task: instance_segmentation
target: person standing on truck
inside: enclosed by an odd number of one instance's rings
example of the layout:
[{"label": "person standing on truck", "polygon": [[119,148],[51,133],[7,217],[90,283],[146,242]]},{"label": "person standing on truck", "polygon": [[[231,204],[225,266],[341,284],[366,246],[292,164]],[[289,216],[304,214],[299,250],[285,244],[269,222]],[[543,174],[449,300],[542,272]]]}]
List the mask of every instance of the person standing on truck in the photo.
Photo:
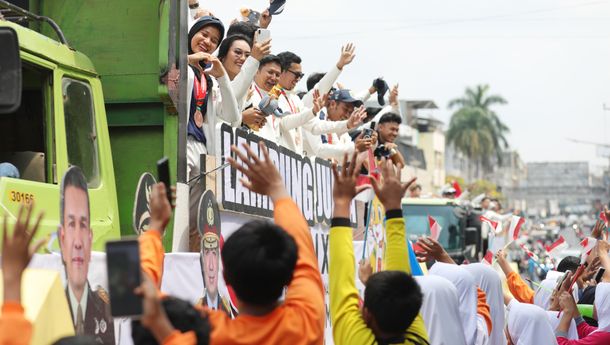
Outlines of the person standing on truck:
[{"label": "person standing on truck", "polygon": [[217,119],[223,120],[234,125],[241,123],[241,114],[238,109],[237,101],[233,92],[228,75],[219,59],[211,55],[218,47],[224,36],[224,27],[220,19],[210,16],[205,16],[198,19],[189,30],[188,60],[190,67],[188,71],[188,95],[189,113],[187,133],[187,172],[190,179],[199,175],[200,154],[215,154],[215,136]]},{"label": "person standing on truck", "polygon": [[261,43],[252,43],[249,37],[241,34],[235,34],[227,37],[220,45],[218,56],[228,74],[239,108],[242,112],[242,123],[249,127],[253,126],[262,127],[266,121],[264,114],[259,110],[253,107],[245,110],[243,109],[245,105],[248,93],[251,92],[251,85],[262,58],[271,53],[271,39]]},{"label": "person standing on truck", "polygon": [[65,173],[60,189],[60,210],[59,243],[67,280],[66,295],[74,326],[76,335],[91,335],[101,344],[115,344],[114,323],[110,313],[108,293],[99,286],[96,290],[92,289],[88,281],[89,264],[91,259],[91,250],[93,234],[90,225],[90,206],[86,180],[80,168],[73,166]]}]

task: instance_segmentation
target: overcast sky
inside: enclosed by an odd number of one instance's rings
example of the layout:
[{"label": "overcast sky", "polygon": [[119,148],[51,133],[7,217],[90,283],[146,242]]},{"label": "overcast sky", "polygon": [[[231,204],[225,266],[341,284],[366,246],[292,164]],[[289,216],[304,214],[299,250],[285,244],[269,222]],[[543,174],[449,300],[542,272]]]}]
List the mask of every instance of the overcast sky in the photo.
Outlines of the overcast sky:
[{"label": "overcast sky", "polygon": [[[336,62],[341,44],[350,41],[357,45],[357,57],[341,76],[340,81],[356,91],[366,88],[376,76],[384,76],[389,83],[399,82],[401,99],[433,99],[440,108],[433,115],[448,123],[451,113],[446,106],[449,100],[462,94],[466,86],[489,83],[492,92],[507,98],[509,104],[495,109],[511,130],[509,138],[511,147],[518,150],[525,161],[590,161],[594,167],[607,163],[607,159],[596,158],[595,146],[572,143],[567,138],[610,143],[610,0],[530,0],[526,1],[472,0],[432,0],[422,1],[400,0],[288,0],[284,13],[275,17],[271,25],[274,53],[290,50],[302,56],[304,73],[326,71]],[[239,15],[238,8],[247,5],[261,10],[268,1],[200,0],[203,7],[207,5],[225,22]],[[604,102],[609,110],[603,111]]]}]

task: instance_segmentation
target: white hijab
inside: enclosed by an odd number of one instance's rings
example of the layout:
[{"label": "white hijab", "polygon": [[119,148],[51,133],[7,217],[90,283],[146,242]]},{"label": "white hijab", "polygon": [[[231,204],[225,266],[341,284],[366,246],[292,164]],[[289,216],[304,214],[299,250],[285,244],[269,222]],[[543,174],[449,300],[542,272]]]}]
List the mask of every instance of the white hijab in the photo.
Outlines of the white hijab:
[{"label": "white hijab", "polygon": [[455,286],[449,281],[442,277],[431,275],[426,276],[416,276],[415,278],[420,286],[423,293],[423,303],[420,310],[428,333],[431,345],[466,345],[463,329],[460,320],[460,314],[458,296]]},{"label": "white hijab", "polygon": [[595,332],[610,332],[610,283],[602,282],[596,286],[595,297],[594,305],[596,310],[598,322],[598,328]]},{"label": "white hijab", "polygon": [[557,283],[557,278],[547,278],[541,282],[539,287],[536,289],[534,297],[534,304],[540,307],[545,310],[548,310],[552,293]]},{"label": "white hijab", "polygon": [[521,303],[513,299],[508,306],[508,330],[513,343],[516,345],[530,345],[535,344],[554,345],[558,344],[552,327],[544,310],[536,305]]},{"label": "white hijab", "polygon": [[460,266],[471,273],[479,287],[485,292],[487,304],[489,305],[492,322],[492,331],[489,338],[489,345],[506,345],[506,340],[503,329],[505,324],[505,315],[503,293],[501,280],[499,274],[492,268],[488,265],[477,263]]},{"label": "white hijab", "polygon": [[475,345],[477,329],[477,297],[476,284],[474,279],[468,271],[461,267],[456,265],[437,262],[432,267],[429,272],[432,275],[440,276],[452,282],[456,289],[458,296],[460,317],[467,345]]},{"label": "white hijab", "polygon": [[[546,314],[547,312],[548,319],[554,331],[556,330],[561,320],[561,317],[558,317],[559,312],[557,311],[548,311],[547,309]],[[568,339],[571,340],[578,340],[579,338],[577,328],[574,319],[572,319],[568,330]]]}]

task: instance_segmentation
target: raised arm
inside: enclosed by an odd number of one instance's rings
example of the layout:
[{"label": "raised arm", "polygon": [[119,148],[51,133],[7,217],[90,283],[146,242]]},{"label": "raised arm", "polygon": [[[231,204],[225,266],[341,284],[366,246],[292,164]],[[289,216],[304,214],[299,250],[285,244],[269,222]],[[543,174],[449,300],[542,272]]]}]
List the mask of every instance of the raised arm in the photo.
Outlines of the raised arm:
[{"label": "raised arm", "polygon": [[234,127],[240,126],[241,120],[241,105],[238,105],[238,102],[233,92],[229,78],[221,62],[215,56],[211,56],[207,59],[212,63],[212,67],[209,73],[211,76],[215,77],[218,82],[220,93],[220,99],[213,100],[215,103],[215,110],[216,114],[212,114],[229,123]]},{"label": "raised arm", "polygon": [[259,67],[259,61],[266,55],[270,54],[271,50],[271,39],[269,39],[264,42],[255,42],[253,45],[251,54],[244,63],[240,71],[231,82],[232,89],[238,103],[239,111],[243,108],[249,88],[250,88],[255,75]]},{"label": "raised arm", "polygon": [[30,344],[33,330],[32,325],[25,317],[25,311],[21,303],[21,288],[23,273],[31,260],[33,254],[44,244],[44,240],[40,240],[31,248],[30,244],[37,231],[43,214],[39,214],[35,222],[31,225],[32,215],[32,205],[26,208],[21,205],[12,234],[8,235],[7,216],[5,215],[4,219],[2,249],[2,274],[4,294],[2,308],[2,314],[0,318],[0,345],[15,344],[13,345]]},{"label": "raised arm", "polygon": [[308,107],[312,107],[315,98],[313,94],[313,90],[318,90],[320,94],[324,94],[328,93],[338,78],[344,67],[352,62],[355,57],[355,46],[351,43],[349,43],[341,48],[341,54],[339,60],[335,66],[328,72],[324,76],[303,98],[304,105]]},{"label": "raised arm", "polygon": [[513,271],[506,259],[506,253],[501,248],[496,255],[497,261],[500,267],[504,273],[506,277],[507,284],[510,292],[519,302],[524,303],[528,303],[533,304],[533,300],[535,292],[525,283],[519,274]]},{"label": "raised arm", "polygon": [[[352,229],[350,225],[350,207],[352,198],[367,187],[361,186],[357,188],[356,183],[360,168],[354,164],[347,165],[347,155],[345,153],[340,173],[335,162],[332,167],[334,176],[333,197],[334,202],[333,217],[330,230],[329,249],[329,288],[331,321],[333,326],[333,336],[336,343],[353,344],[352,339],[365,339],[365,343],[372,344],[375,339],[373,332],[369,329],[360,314],[358,291],[355,284],[355,261],[353,248]],[[355,153],[350,161],[357,162]]]},{"label": "raised arm", "polygon": [[[377,197],[384,207],[386,211],[386,251],[384,261],[384,270],[395,270],[402,271],[407,273],[411,273],[406,237],[406,231],[405,222],[403,217],[401,200],[410,185],[415,182],[416,178],[413,178],[406,183],[400,183],[400,169],[394,166],[390,160],[382,159],[381,166],[381,170],[383,182],[380,182],[375,179],[371,179],[371,183]],[[416,334],[422,338],[427,339],[427,334],[423,320],[420,314],[418,315],[409,327],[407,332]]]},{"label": "raised arm", "polygon": [[244,144],[245,154],[235,147],[231,148],[239,158],[239,163],[234,159],[229,157],[228,160],[232,166],[244,174],[248,178],[242,180],[242,184],[252,192],[269,196],[274,204],[274,214],[275,222],[294,238],[298,248],[298,258],[292,280],[288,287],[284,305],[289,308],[293,308],[295,312],[304,313],[316,331],[323,332],[325,311],[324,302],[324,291],[321,276],[319,272],[317,260],[308,224],[298,208],[286,190],[280,174],[269,157],[268,150],[262,141],[258,146],[263,154],[264,159],[259,159],[257,154],[252,151],[248,145]]}]

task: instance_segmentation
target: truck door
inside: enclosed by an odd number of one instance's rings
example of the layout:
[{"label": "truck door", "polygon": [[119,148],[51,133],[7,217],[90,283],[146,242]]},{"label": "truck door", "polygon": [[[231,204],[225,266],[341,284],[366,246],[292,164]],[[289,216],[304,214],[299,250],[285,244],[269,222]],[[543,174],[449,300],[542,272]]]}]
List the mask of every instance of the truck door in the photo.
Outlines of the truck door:
[{"label": "truck door", "polygon": [[44,210],[45,214],[38,236],[44,236],[56,231],[58,223],[59,198],[56,169],[55,110],[56,104],[53,97],[54,77],[57,65],[22,51],[22,97],[20,107],[12,113],[0,115],[0,164],[3,163],[3,170],[0,176],[0,214],[6,214],[11,225],[15,221],[20,205],[35,203],[35,210]]},{"label": "truck door", "polygon": [[57,135],[65,138],[59,146],[66,155],[59,164],[62,174],[71,166],[77,166],[81,168],[87,181],[90,207],[90,219],[93,232],[93,250],[102,250],[106,240],[119,237],[119,222],[112,162],[110,154],[110,146],[104,114],[104,104],[99,80],[94,78],[86,78],[77,75],[63,74],[60,81],[63,119],[63,123],[58,126]]}]

